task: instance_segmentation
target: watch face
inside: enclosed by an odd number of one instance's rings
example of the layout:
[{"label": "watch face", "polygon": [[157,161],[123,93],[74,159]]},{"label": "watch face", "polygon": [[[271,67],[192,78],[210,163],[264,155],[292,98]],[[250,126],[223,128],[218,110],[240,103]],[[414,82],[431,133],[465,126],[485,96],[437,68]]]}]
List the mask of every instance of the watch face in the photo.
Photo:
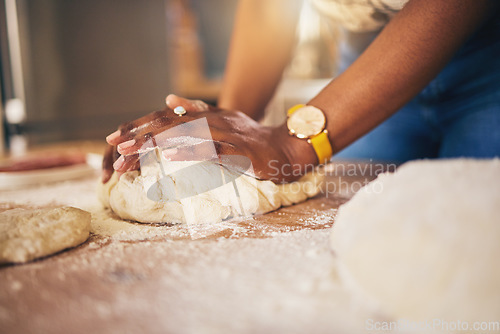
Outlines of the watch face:
[{"label": "watch face", "polygon": [[289,116],[287,122],[287,126],[290,132],[299,138],[309,138],[318,134],[323,131],[325,126],[326,120],[324,115],[322,111],[316,107],[310,106],[304,106]]}]

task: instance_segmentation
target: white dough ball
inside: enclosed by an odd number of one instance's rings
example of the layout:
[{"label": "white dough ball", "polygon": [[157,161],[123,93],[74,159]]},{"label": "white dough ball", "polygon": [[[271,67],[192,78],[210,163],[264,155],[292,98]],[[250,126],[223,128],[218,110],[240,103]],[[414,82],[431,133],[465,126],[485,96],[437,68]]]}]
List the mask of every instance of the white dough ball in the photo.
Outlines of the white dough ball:
[{"label": "white dough ball", "polygon": [[323,173],[313,172],[305,175],[297,182],[276,185],[271,181],[259,180],[249,175],[222,166],[212,161],[165,161],[163,157],[156,157],[150,154],[141,161],[141,171],[126,172],[120,177],[115,173],[108,183],[98,186],[98,196],[105,207],[110,207],[120,218],[146,223],[204,223],[209,224],[218,223],[227,218],[266,213],[277,209],[282,206],[287,206],[304,201],[320,192],[324,177]]},{"label": "white dough ball", "polygon": [[394,174],[382,174],[374,181],[361,190],[347,203],[341,207],[332,230],[332,245],[339,261],[340,271],[345,281],[370,301],[375,301],[388,316],[421,321],[432,321],[436,319],[467,322],[472,326],[472,321],[499,321],[500,314],[500,160],[455,159],[451,160],[425,160],[412,162],[402,165]]}]

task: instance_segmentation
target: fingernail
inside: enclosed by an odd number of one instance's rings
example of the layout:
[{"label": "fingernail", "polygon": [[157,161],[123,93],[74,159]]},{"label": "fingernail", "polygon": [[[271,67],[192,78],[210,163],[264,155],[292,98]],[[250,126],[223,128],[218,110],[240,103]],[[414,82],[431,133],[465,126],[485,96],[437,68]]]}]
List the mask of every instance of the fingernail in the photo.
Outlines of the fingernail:
[{"label": "fingernail", "polygon": [[165,98],[165,99],[167,107],[171,108],[172,107],[170,101],[169,102],[169,97],[174,96],[176,95],[170,94]]},{"label": "fingernail", "polygon": [[119,137],[120,135],[120,130],[118,130],[114,132],[106,137],[106,140],[108,143],[113,140]]},{"label": "fingernail", "polygon": [[121,156],[113,163],[113,168],[116,170],[120,169],[124,164],[125,160],[124,162],[124,158],[125,157]]},{"label": "fingernail", "polygon": [[133,139],[131,140],[129,140],[122,143],[118,145],[118,148],[122,150],[131,147],[135,144],[135,140]]}]

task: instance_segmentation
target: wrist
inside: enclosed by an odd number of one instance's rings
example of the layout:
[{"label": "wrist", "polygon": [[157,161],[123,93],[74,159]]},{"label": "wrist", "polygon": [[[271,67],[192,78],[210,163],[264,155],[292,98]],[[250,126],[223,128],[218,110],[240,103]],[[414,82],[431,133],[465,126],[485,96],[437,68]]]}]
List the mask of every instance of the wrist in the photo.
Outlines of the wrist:
[{"label": "wrist", "polygon": [[328,162],[332,156],[333,152],[331,143],[328,135],[328,131],[326,128],[327,122],[324,111],[312,105],[307,105],[299,104],[290,108],[287,113],[287,127],[291,136],[292,135],[303,140],[307,140],[307,143],[311,145],[317,157],[320,164],[324,164]]},{"label": "wrist", "polygon": [[274,130],[278,137],[276,142],[282,143],[284,153],[295,174],[300,175],[304,174],[318,164],[318,158],[311,144],[308,143],[307,140],[301,139],[289,134],[289,131],[285,123]]}]

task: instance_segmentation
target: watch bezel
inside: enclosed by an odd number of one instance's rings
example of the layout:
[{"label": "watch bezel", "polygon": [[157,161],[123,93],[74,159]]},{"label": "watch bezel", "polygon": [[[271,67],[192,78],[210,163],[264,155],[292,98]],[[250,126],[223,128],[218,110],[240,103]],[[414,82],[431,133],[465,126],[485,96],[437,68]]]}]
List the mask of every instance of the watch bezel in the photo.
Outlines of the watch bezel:
[{"label": "watch bezel", "polygon": [[[326,116],[322,110],[313,106],[307,105],[300,108],[291,114],[287,118],[287,127],[290,135],[292,135],[300,139],[309,139],[321,133],[325,130],[326,126]],[[290,123],[294,118],[301,117],[301,114],[305,112],[306,110],[313,111],[317,113],[320,113],[323,119],[323,123],[320,129],[313,134],[308,135],[303,133],[298,132],[294,129]]]}]

